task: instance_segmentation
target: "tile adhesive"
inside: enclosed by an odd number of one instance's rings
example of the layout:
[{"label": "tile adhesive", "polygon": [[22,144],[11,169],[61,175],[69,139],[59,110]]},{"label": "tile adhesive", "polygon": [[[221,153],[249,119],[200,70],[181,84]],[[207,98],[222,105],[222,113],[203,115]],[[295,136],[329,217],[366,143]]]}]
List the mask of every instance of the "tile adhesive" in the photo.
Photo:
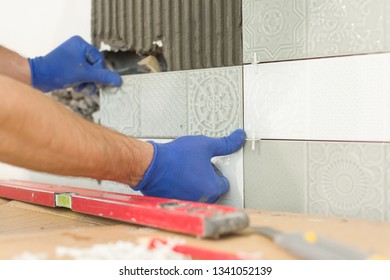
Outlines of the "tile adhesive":
[{"label": "tile adhesive", "polygon": [[151,52],[161,50],[166,60],[168,71],[242,65],[242,53],[241,0],[195,0],[191,1],[173,0],[120,0],[116,1],[92,0],[92,39],[95,46],[107,45],[114,51],[134,51],[140,54],[147,54]]}]

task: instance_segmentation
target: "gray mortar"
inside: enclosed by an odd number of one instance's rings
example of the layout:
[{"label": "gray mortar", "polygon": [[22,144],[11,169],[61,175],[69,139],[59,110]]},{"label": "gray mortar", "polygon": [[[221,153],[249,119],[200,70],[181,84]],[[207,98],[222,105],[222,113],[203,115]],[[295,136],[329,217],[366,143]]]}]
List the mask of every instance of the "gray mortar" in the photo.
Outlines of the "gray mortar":
[{"label": "gray mortar", "polygon": [[47,94],[55,100],[61,103],[67,107],[74,112],[86,119],[93,121],[93,114],[99,110],[100,106],[99,97],[99,93],[95,94],[90,94],[81,92],[77,92],[70,88],[69,89],[57,90],[53,91]]}]

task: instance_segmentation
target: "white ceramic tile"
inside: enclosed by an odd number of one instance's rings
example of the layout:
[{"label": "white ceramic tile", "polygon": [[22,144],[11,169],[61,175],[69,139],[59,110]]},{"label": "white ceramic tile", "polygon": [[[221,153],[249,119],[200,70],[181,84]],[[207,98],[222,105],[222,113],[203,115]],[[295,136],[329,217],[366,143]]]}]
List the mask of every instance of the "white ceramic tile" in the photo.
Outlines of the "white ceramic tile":
[{"label": "white ceramic tile", "polygon": [[[216,202],[217,204],[233,206],[233,207],[242,208],[244,207],[243,188],[243,151],[241,150],[231,155],[218,157],[213,158],[212,161],[220,170],[223,174],[229,181],[230,187],[229,191],[224,195]],[[122,184],[110,181],[102,181],[100,189],[107,191],[111,191],[115,192],[126,193],[136,195],[143,195],[137,191],[133,191],[128,185]],[[151,140],[157,143],[166,143],[171,141],[174,139],[139,139],[143,141]]]},{"label": "white ceramic tile", "polygon": [[385,190],[386,186],[385,177],[385,148],[384,144],[340,143],[313,143],[308,144],[308,175],[309,179],[308,194],[308,214],[315,214],[359,218],[371,220],[385,220]]},{"label": "white ceramic tile", "polygon": [[374,54],[368,55],[273,63],[244,66],[245,121],[244,126],[249,135],[259,138],[274,139],[334,140],[361,141],[390,141],[390,111],[388,106],[390,102],[390,80],[388,76],[390,72],[390,54]]},{"label": "white ceramic tile", "polygon": [[115,129],[128,135],[145,138],[173,138],[185,135],[193,135],[224,136],[243,126],[242,99],[242,66],[196,70],[124,76],[124,82],[122,87],[118,89],[103,90],[101,96],[101,124]]},{"label": "white ceramic tile", "polygon": [[83,188],[94,189],[100,189],[100,186],[98,181],[93,179],[88,178],[76,177],[66,176],[62,176],[44,173],[40,172],[30,171],[28,173],[29,177],[26,179],[28,180],[36,182],[40,182],[44,183],[61,185],[66,186],[70,186]]},{"label": "white ceramic tile", "polygon": [[213,162],[228,180],[230,185],[229,191],[218,200],[216,204],[227,205],[232,206],[238,208],[244,208],[244,196],[243,161],[243,150],[241,150],[231,155],[213,158]]},{"label": "white ceramic tile", "polygon": [[322,0],[243,0],[243,55],[244,63],[251,63],[255,52],[259,61],[271,61],[317,57],[390,51],[388,29],[390,25],[388,19],[389,3],[385,0],[361,0],[357,1],[345,0],[330,1]]}]

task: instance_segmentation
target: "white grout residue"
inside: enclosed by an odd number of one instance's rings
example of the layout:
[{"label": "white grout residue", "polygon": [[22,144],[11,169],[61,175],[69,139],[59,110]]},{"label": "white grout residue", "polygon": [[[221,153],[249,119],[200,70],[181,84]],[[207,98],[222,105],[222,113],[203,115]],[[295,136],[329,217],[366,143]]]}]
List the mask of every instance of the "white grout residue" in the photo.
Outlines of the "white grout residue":
[{"label": "white grout residue", "polygon": [[48,259],[48,257],[46,253],[33,253],[25,251],[18,255],[13,258],[15,260],[44,260]]},{"label": "white grout residue", "polygon": [[182,259],[189,259],[185,255],[174,252],[172,249],[175,245],[173,241],[166,244],[162,244],[153,249],[148,248],[147,244],[135,244],[124,241],[118,241],[104,244],[97,244],[91,247],[87,248],[66,247],[60,246],[56,248],[55,252],[58,258],[62,258],[66,257],[78,260],[134,260],[138,259],[147,260],[147,259],[154,260],[161,260],[165,259],[169,260]]}]

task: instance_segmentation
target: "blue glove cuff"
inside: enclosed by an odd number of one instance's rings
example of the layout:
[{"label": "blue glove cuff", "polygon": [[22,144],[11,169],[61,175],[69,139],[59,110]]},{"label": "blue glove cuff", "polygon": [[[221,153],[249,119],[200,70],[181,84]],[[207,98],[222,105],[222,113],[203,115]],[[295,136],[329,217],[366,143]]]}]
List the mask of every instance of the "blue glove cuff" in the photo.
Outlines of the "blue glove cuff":
[{"label": "blue glove cuff", "polygon": [[29,58],[28,59],[29,64],[30,68],[31,78],[31,83],[34,88],[44,91],[44,89],[40,88],[37,84],[37,80],[36,78],[38,73],[37,72],[37,71],[35,63],[35,59]]},{"label": "blue glove cuff", "polygon": [[153,175],[156,168],[156,160],[158,153],[158,146],[155,142],[151,141],[146,141],[152,144],[154,148],[154,154],[151,163],[146,171],[144,176],[140,183],[136,186],[131,188],[134,189],[132,190],[138,191],[142,190],[148,182],[149,180],[152,176]]}]

